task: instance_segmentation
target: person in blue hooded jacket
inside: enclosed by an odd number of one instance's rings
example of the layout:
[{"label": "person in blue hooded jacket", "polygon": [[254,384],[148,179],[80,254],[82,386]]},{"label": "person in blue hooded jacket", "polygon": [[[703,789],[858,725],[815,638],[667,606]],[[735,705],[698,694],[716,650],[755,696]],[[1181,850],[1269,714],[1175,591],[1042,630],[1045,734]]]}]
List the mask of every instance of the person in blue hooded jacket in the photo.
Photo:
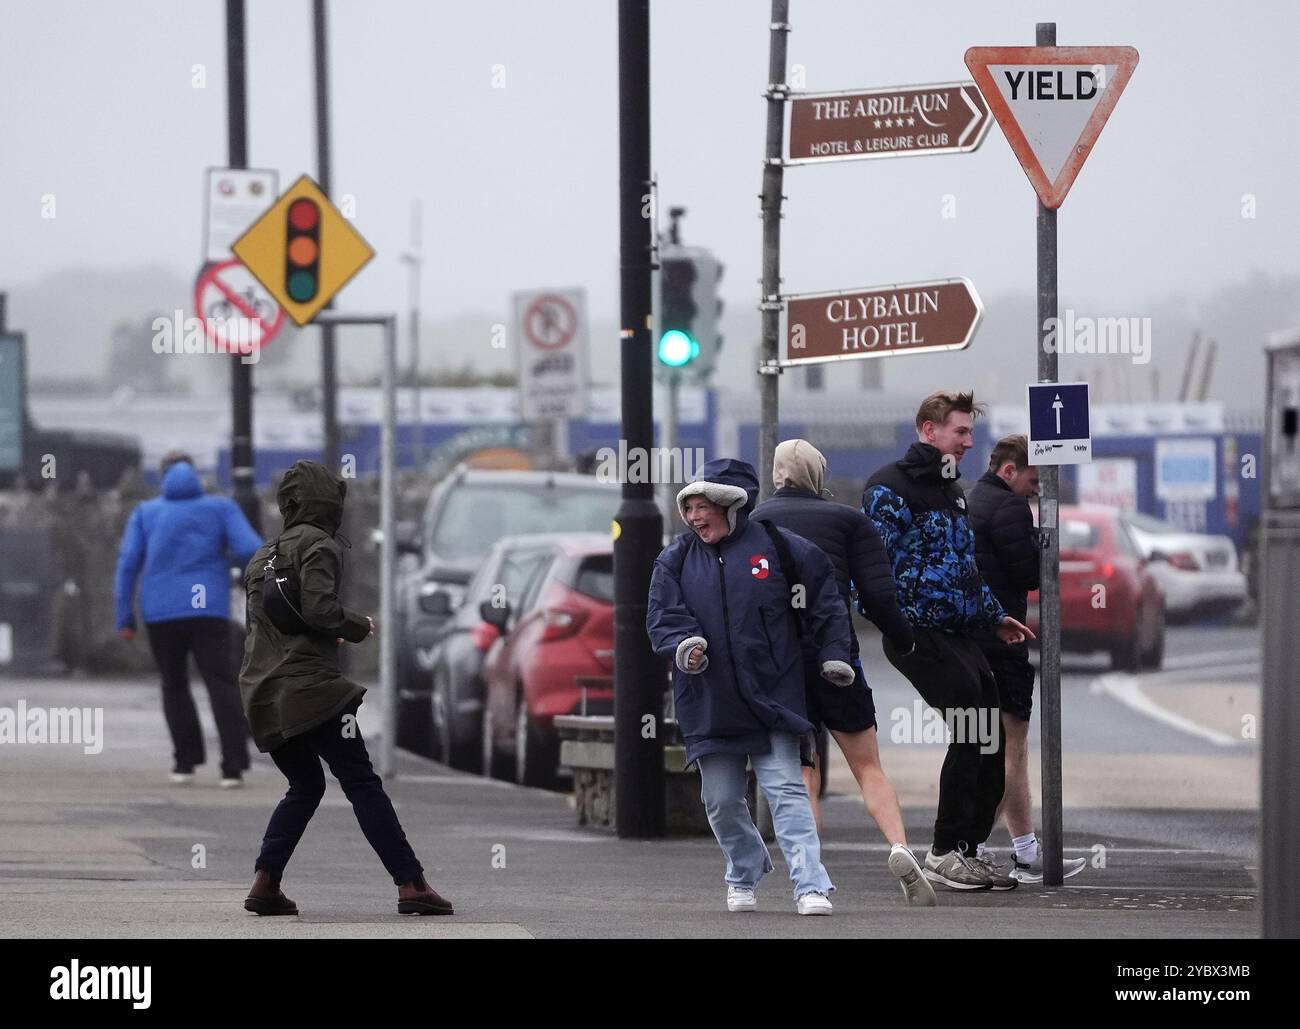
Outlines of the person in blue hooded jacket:
[{"label": "person in blue hooded jacket", "polygon": [[799,914],[831,914],[829,894],[834,888],[820,859],[820,843],[800,767],[800,738],[813,729],[806,712],[801,635],[815,641],[823,677],[841,687],[852,684],[851,625],[829,561],[819,549],[798,535],[748,519],[759,489],[754,468],[740,460],[724,459],[705,464],[696,479],[677,493],[677,506],[688,527],[655,561],[648,598],[647,629],[654,652],[672,658],[676,718],[685,741],[687,762],[699,764],[702,800],[711,826],[726,858],[727,908],[732,912],[754,910],[756,886],[774,866],[746,805],[746,763],[750,763],[771,808],[775,833],[788,864]]},{"label": "person in blue hooded jacket", "polygon": [[131,514],[121,543],[115,578],[116,629],[127,640],[135,639],[134,597],[139,583],[140,612],[161,678],[164,714],[174,747],[173,783],[188,783],[206,759],[203,736],[189,684],[188,659],[192,653],[207,688],[221,744],[221,786],[228,788],[242,785],[242,772],[249,767],[248,730],[240,699],[229,618],[230,564],[245,565],[263,542],[234,500],[205,494],[190,456],[174,451],[163,458],[161,496],[141,503]]}]

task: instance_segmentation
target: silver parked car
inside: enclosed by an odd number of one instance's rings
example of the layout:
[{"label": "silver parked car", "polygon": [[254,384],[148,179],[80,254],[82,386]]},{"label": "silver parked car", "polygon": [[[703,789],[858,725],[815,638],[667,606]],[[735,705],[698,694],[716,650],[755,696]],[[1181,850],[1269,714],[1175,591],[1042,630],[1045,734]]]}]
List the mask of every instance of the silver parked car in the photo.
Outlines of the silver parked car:
[{"label": "silver parked car", "polygon": [[1129,512],[1123,516],[1145,558],[1156,558],[1148,566],[1164,592],[1167,618],[1171,621],[1185,621],[1201,616],[1235,612],[1247,598],[1247,579],[1239,567],[1235,545],[1231,537],[1190,532],[1163,520],[1147,515]]}]

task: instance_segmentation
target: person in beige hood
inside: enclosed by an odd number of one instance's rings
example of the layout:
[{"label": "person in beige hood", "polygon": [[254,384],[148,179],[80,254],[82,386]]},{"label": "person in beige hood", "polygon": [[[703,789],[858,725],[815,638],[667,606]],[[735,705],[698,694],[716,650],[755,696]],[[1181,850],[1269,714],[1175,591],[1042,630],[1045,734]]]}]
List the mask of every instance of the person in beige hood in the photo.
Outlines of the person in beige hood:
[{"label": "person in beige hood", "polygon": [[[856,587],[863,614],[903,653],[913,647],[912,629],[897,603],[892,569],[884,545],[869,518],[857,509],[825,500],[826,458],[806,440],[794,439],[781,442],[775,450],[773,470],[774,495],[755,509],[753,517],[794,532],[820,548],[832,562],[840,594],[852,617],[850,582]],[[907,842],[896,793],[880,764],[875,709],[870,689],[864,679],[855,634],[851,641],[854,683],[843,689],[824,689],[820,676],[804,671],[809,721],[830,731],[844,754],[861,791],[867,809],[892,848],[888,863],[910,905],[934,906],[936,898]],[[821,771],[810,762],[802,769],[819,828],[821,811],[816,799],[820,791]]]}]

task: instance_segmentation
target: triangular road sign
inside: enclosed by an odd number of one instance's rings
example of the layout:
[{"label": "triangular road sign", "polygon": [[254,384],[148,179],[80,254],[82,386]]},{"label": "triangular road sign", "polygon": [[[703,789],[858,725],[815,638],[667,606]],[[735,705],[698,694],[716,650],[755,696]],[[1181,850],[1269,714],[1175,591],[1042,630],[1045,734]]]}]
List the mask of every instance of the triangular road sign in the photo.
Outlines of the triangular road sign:
[{"label": "triangular road sign", "polygon": [[965,61],[977,85],[1045,207],[1053,209],[1060,207],[1138,63],[1139,54],[1133,47],[974,47],[966,50]]}]

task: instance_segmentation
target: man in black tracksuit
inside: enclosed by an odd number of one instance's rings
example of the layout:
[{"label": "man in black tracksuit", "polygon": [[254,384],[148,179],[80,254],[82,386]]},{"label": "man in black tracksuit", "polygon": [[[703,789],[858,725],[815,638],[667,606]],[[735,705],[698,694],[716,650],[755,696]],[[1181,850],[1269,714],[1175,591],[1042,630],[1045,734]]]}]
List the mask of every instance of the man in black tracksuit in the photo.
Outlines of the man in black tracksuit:
[{"label": "man in black tracksuit", "polygon": [[[1039,495],[1039,469],[1029,465],[1027,437],[1013,434],[998,441],[991,455],[988,469],[969,494],[969,518],[975,534],[976,559],[982,578],[1008,613],[1023,622],[1027,612],[1027,593],[1040,587],[1040,557],[1028,498]],[[1028,735],[1035,671],[1030,662],[1027,643],[1004,644],[991,633],[979,642],[997,681],[1003,732],[1006,741],[1004,798],[999,813],[1005,820],[1015,852],[1012,875],[1022,882],[1042,882],[1042,855],[1033,827],[1028,771]],[[1081,872],[1085,863],[1082,858],[1064,861],[1066,876]]]},{"label": "man in black tracksuit", "polygon": [[[856,586],[863,613],[902,651],[910,651],[914,642],[911,625],[898,607],[890,561],[873,523],[859,510],[823,499],[827,460],[805,439],[785,440],[776,447],[773,468],[774,495],[755,509],[751,517],[784,528],[815,544],[831,560],[840,594],[852,618],[850,583]],[[910,904],[934,907],[935,897],[907,843],[897,796],[880,763],[875,706],[861,666],[857,636],[851,635],[851,650],[855,679],[850,687],[833,687],[819,674],[816,651],[805,642],[805,686],[809,721],[832,732],[861,790],[866,808],[892,847],[888,863]],[[819,803],[821,769],[805,766],[802,771],[819,829],[821,823]]]},{"label": "man in black tracksuit", "polygon": [[975,848],[990,834],[1004,787],[1004,758],[996,682],[977,640],[991,633],[1009,645],[1032,635],[1021,622],[1008,614],[979,576],[964,495],[957,481],[960,458],[973,446],[973,420],[977,410],[972,394],[939,391],[923,400],[915,419],[918,439],[902,460],[884,466],[871,477],[863,493],[863,511],[872,519],[890,555],[900,606],[913,627],[917,643],[911,652],[902,652],[884,638],[884,655],[914,686],[928,705],[942,713],[952,736],[941,775],[933,845],[926,859],[926,876],[954,890],[1014,889],[1019,881],[976,857]]}]

